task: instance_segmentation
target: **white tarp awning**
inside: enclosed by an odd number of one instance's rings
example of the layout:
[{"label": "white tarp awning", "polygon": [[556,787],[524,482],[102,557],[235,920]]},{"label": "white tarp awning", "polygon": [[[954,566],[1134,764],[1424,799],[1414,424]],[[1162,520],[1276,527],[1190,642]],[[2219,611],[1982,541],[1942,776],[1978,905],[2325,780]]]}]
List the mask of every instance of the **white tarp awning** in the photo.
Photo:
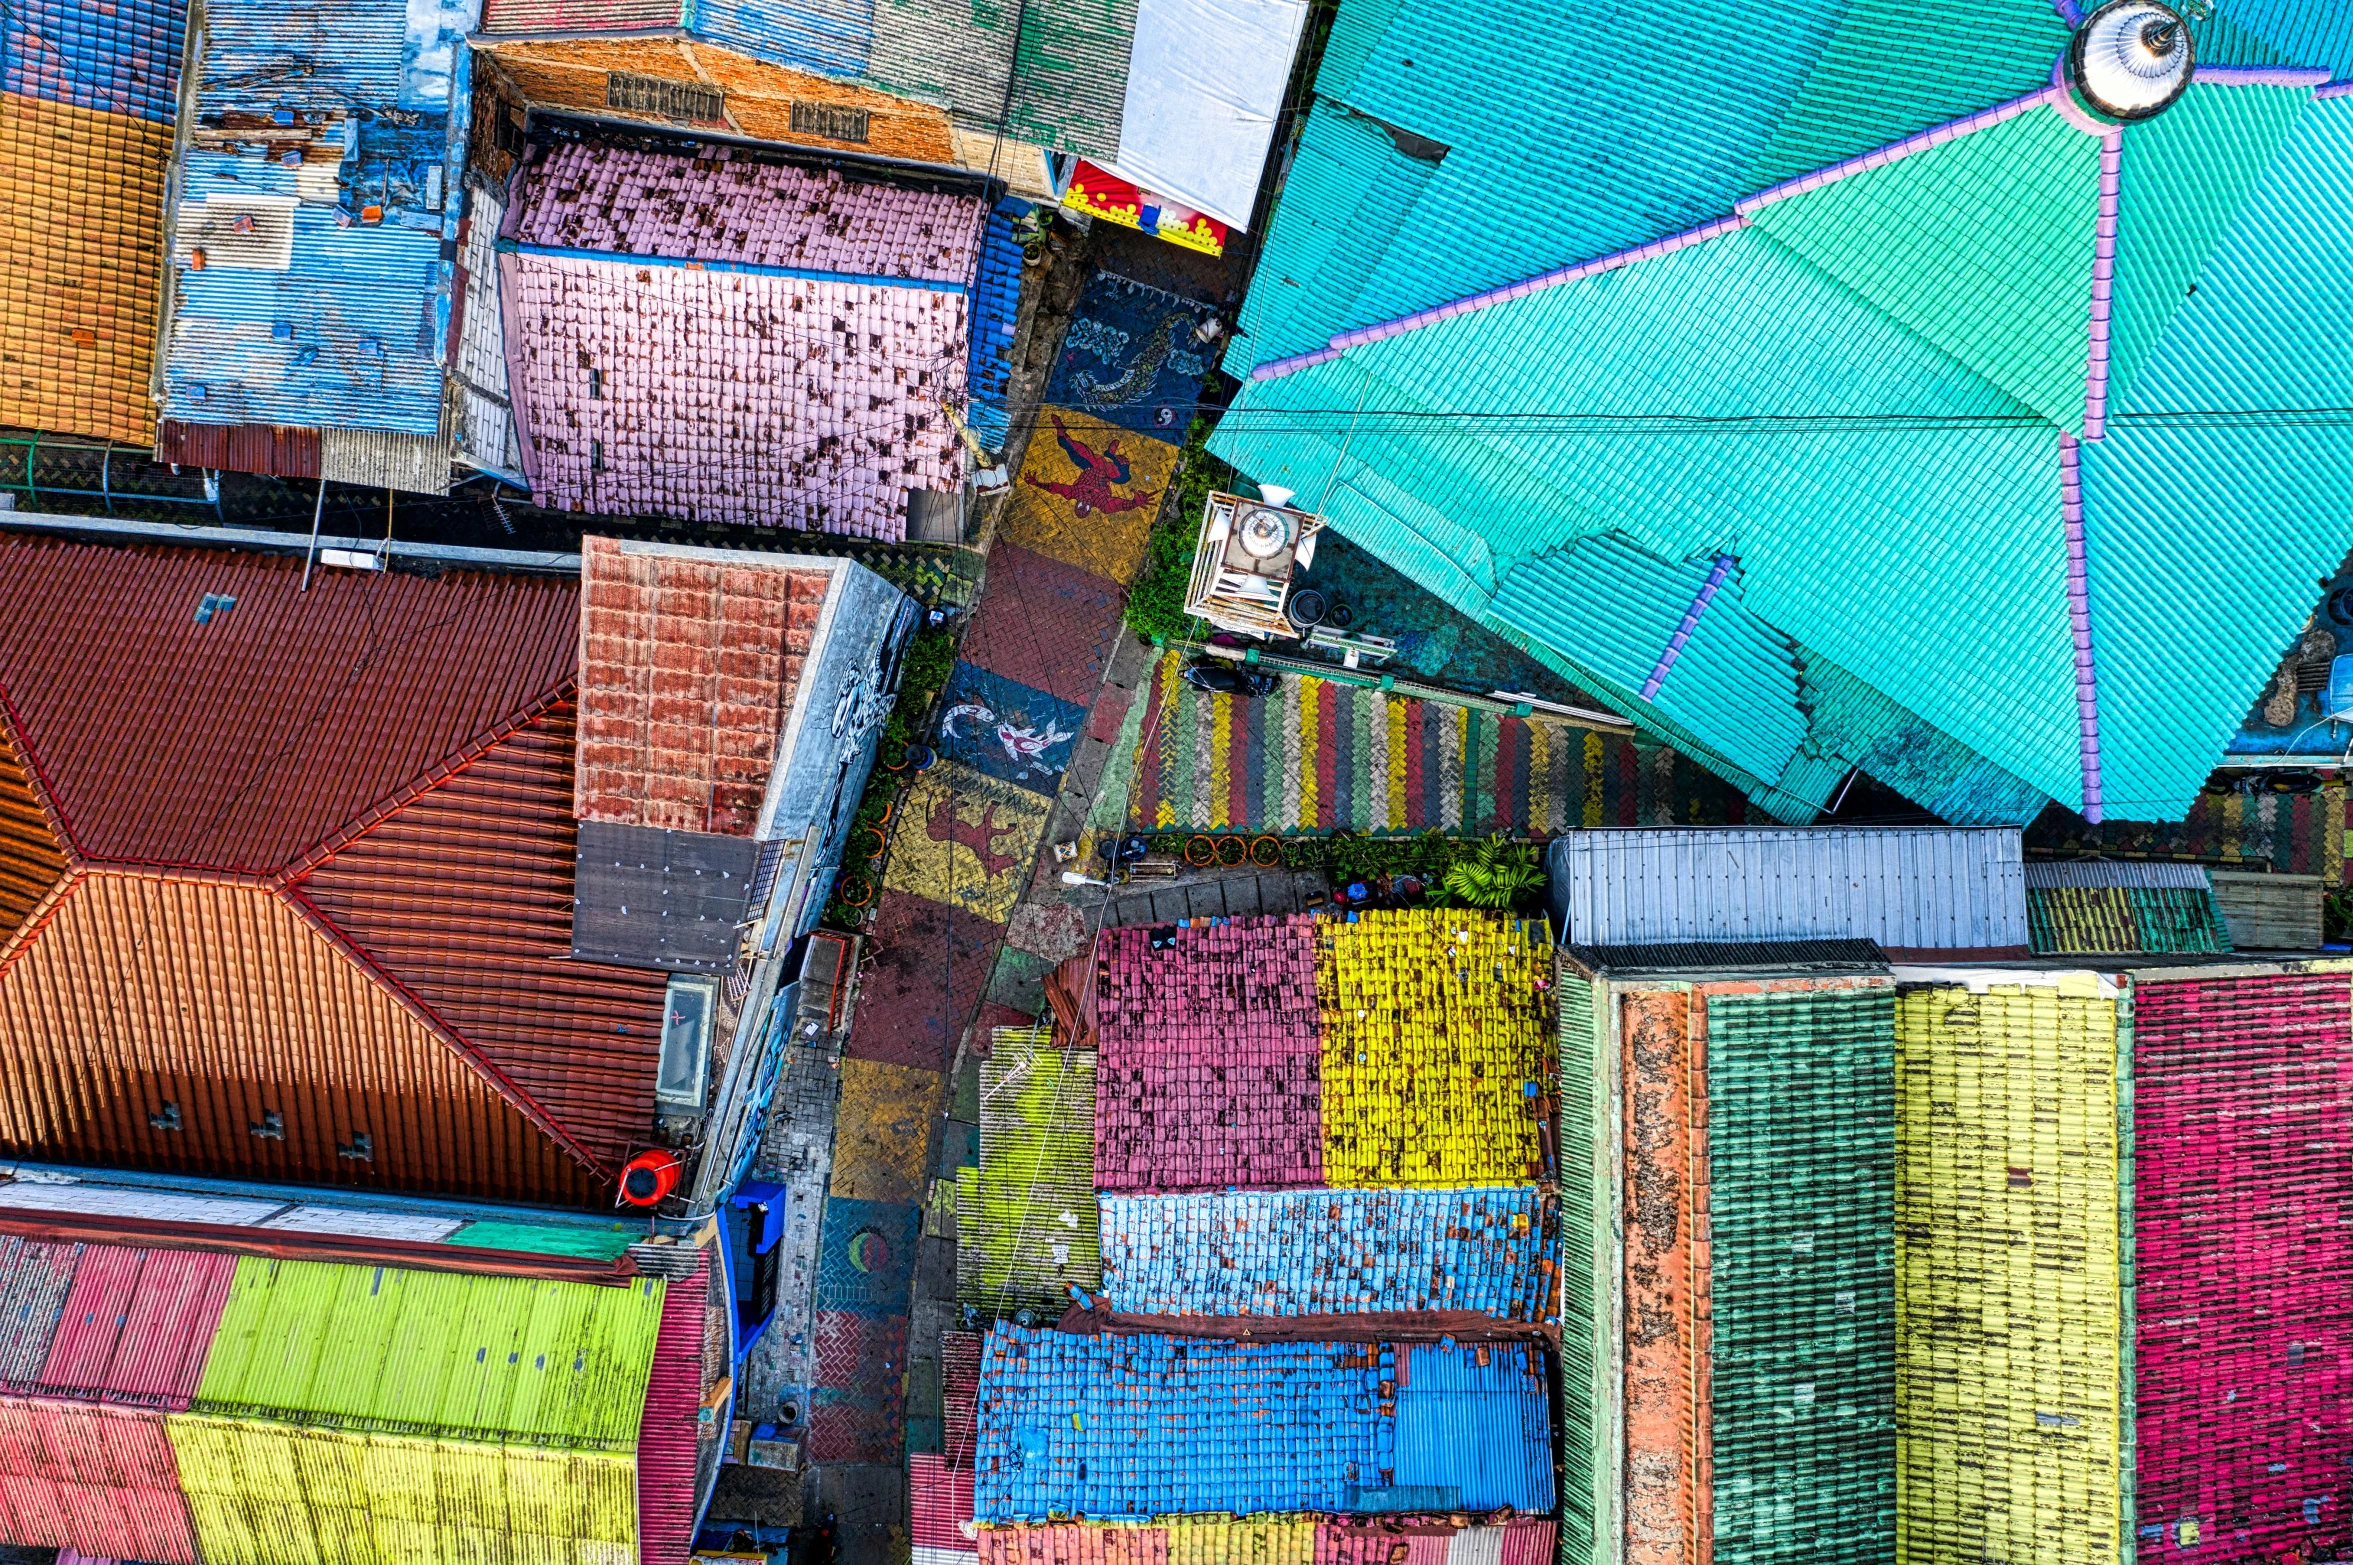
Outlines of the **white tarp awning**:
[{"label": "white tarp awning", "polygon": [[1305,0],[1139,0],[1118,157],[1108,170],[1147,191],[1182,203],[1240,230],[1247,226],[1307,10]]}]

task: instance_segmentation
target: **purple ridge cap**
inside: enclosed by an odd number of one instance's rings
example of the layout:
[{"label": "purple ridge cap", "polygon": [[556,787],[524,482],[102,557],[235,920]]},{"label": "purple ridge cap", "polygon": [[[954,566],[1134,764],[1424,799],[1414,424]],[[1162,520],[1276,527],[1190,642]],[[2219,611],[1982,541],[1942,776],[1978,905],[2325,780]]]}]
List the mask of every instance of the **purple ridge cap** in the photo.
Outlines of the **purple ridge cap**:
[{"label": "purple ridge cap", "polygon": [[2121,127],[2112,127],[2102,141],[2099,205],[2095,239],[2084,417],[2084,439],[2095,440],[2102,438],[2109,385],[2111,319],[2119,221],[2121,164],[2123,140]]},{"label": "purple ridge cap", "polygon": [[2060,439],[2063,517],[2068,561],[2067,588],[2075,657],[2084,817],[2090,823],[2099,825],[2102,815],[2097,683],[2088,592],[2088,554],[2081,483],[2079,444],[2073,436],[2062,432]]},{"label": "purple ridge cap", "polygon": [[1640,690],[1641,699],[1647,701],[1653,700],[1697,625],[1736,562],[1736,557],[1727,552],[1716,556],[1711,573],[1696,595],[1693,602]]},{"label": "purple ridge cap", "polygon": [[2353,79],[2331,81],[2316,89],[2314,93],[2315,98],[2325,100],[2349,96],[2353,96]]},{"label": "purple ridge cap", "polygon": [[1508,302],[1547,289],[1668,255],[1748,226],[1745,218],[1734,215],[1671,236],[1425,309],[1405,316],[1336,334],[1331,340],[1331,348],[1343,352],[1500,303]]},{"label": "purple ridge cap", "polygon": [[2062,55],[2052,66],[2050,87],[2046,89],[2053,109],[2072,126],[2088,135],[2103,139],[2114,126],[2094,115],[2076,99],[2065,78],[2066,56]]},{"label": "purple ridge cap", "polygon": [[2193,81],[2204,84],[2238,86],[2261,86],[2308,89],[2321,89],[2331,84],[2331,71],[2321,68],[2302,68],[2286,66],[2248,66],[2196,65],[2193,70]]},{"label": "purple ridge cap", "polygon": [[2084,14],[2075,0],[2052,0],[2051,10],[2070,28],[2080,27],[2084,19]]},{"label": "purple ridge cap", "polygon": [[1342,351],[1334,346],[1322,348],[1257,365],[1250,372],[1250,379],[1254,381],[1271,380],[1339,358]]},{"label": "purple ridge cap", "polygon": [[2042,105],[2051,99],[2056,87],[2045,87],[2018,98],[1933,127],[1877,149],[1769,187],[1736,203],[1735,212],[1745,217],[1774,202],[1813,190],[1846,177],[1875,169],[1974,132],[1992,127]]}]

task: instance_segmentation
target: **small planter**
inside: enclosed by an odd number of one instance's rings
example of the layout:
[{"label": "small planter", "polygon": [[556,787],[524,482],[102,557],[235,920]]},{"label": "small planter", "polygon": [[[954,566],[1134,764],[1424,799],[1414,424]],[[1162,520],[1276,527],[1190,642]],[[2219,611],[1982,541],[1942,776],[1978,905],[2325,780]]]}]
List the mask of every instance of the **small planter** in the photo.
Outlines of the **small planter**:
[{"label": "small planter", "polygon": [[874,861],[881,859],[887,850],[888,843],[887,834],[879,827],[868,827],[863,835],[869,840],[865,852],[868,861]]},{"label": "small planter", "polygon": [[1195,835],[1188,838],[1183,849],[1183,857],[1186,864],[1198,868],[1209,867],[1217,861],[1217,847],[1212,838],[1206,835]]},{"label": "small planter", "polygon": [[1283,853],[1281,840],[1271,835],[1261,835],[1249,843],[1249,858],[1253,864],[1263,868],[1277,867],[1282,863]]},{"label": "small planter", "polygon": [[926,745],[908,745],[902,754],[903,763],[908,770],[919,773],[927,771],[937,764],[938,758],[935,752]]},{"label": "small planter", "polygon": [[848,908],[862,909],[872,901],[875,894],[874,882],[866,875],[853,873],[840,878],[835,889],[835,898]]},{"label": "small planter", "polygon": [[1241,865],[1248,857],[1249,847],[1243,838],[1236,836],[1225,836],[1217,839],[1214,846],[1215,859],[1220,866],[1233,867]]}]

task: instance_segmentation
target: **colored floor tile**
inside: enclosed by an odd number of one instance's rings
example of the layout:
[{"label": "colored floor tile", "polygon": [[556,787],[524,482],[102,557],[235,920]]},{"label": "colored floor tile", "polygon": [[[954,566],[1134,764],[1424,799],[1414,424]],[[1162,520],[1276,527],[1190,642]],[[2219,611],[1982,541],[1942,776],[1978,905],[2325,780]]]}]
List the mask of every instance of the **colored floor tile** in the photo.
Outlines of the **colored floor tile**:
[{"label": "colored floor tile", "polygon": [[820,1235],[816,1309],[874,1316],[903,1309],[913,1274],[922,1211],[914,1205],[830,1197]]},{"label": "colored floor tile", "polygon": [[991,922],[921,896],[886,891],[867,933],[869,958],[862,976],[858,1013],[845,1051],[849,1056],[943,1071],[949,1067],[959,1036],[986,989],[1000,929]]},{"label": "colored floor tile", "polygon": [[2331,887],[2345,882],[2346,791],[2333,786],[2305,795],[2200,794],[2183,822],[2167,824],[2110,821],[2093,827],[2060,806],[2051,806],[2026,832],[2026,846],[2032,852],[2071,857],[2089,855],[2214,860],[2223,868],[2253,868],[2261,864],[2286,873],[2319,875]]},{"label": "colored floor tile", "polygon": [[805,1457],[813,1463],[896,1463],[901,1459],[908,1321],[904,1314],[883,1318],[820,1310],[813,1325],[821,1383],[811,1389]]},{"label": "colored floor tile", "polygon": [[1142,562],[1146,537],[1175,467],[1177,448],[1166,440],[1144,437],[1067,408],[1045,409],[1006,504],[997,540],[1121,583],[1132,579]]},{"label": "colored floor tile", "polygon": [[941,755],[984,773],[1052,798],[1070,761],[1072,744],[1087,719],[1086,708],[965,662],[956,663],[942,699],[942,715],[935,740]]},{"label": "colored floor tile", "polygon": [[1024,788],[948,762],[922,775],[906,792],[885,875],[884,886],[954,907],[993,924],[1003,924],[1017,903],[1051,807],[1050,801]]},{"label": "colored floor tile", "polygon": [[1080,299],[1044,396],[1047,403],[1088,413],[1175,445],[1183,440],[1209,366],[1207,347],[1194,333],[1217,313],[1212,307],[1106,272],[1091,280]]},{"label": "colored floor tile", "polygon": [[837,1199],[912,1204],[923,1200],[930,1125],[938,1117],[945,1093],[945,1078],[940,1072],[874,1060],[847,1058],[841,1063],[841,1102],[828,1195]]},{"label": "colored floor tile", "polygon": [[1081,713],[1095,698],[1120,622],[1122,592],[1115,583],[1072,564],[1001,542],[993,550],[982,602],[962,647],[965,662],[1070,703]]},{"label": "colored floor tile", "polygon": [[1748,806],[1739,793],[1673,751],[1547,719],[1506,716],[1314,678],[1286,676],[1272,695],[1247,701],[1199,690],[1177,678],[1181,659],[1170,653],[1153,674],[1129,818],[1136,828],[1298,833],[1509,832],[1541,837],[1580,826],[1742,823]]}]

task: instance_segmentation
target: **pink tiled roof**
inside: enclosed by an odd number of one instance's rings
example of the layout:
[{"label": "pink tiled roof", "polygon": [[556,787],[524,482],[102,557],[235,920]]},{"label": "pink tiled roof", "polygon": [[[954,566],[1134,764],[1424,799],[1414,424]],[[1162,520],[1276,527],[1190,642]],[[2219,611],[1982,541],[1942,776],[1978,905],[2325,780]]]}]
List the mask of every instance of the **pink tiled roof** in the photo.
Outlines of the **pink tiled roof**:
[{"label": "pink tiled roof", "polygon": [[962,453],[942,404],[963,399],[966,301],[960,293],[532,255],[502,256],[512,384],[527,434],[534,499],[543,506],[608,515],[662,513],[697,521],[757,523],[892,540],[904,538],[906,497],[913,490],[952,490],[962,482]]},{"label": "pink tiled roof", "polygon": [[582,543],[581,717],[574,811],[583,820],[745,836],[755,829],[784,721],[792,704],[830,579],[827,573],[737,553],[724,557],[590,536]]},{"label": "pink tiled roof", "polygon": [[683,156],[571,144],[558,148],[532,173],[515,237],[527,244],[962,284],[969,279],[988,204],[975,197],[909,190],[845,179],[838,173],[740,161],[701,161]]}]

